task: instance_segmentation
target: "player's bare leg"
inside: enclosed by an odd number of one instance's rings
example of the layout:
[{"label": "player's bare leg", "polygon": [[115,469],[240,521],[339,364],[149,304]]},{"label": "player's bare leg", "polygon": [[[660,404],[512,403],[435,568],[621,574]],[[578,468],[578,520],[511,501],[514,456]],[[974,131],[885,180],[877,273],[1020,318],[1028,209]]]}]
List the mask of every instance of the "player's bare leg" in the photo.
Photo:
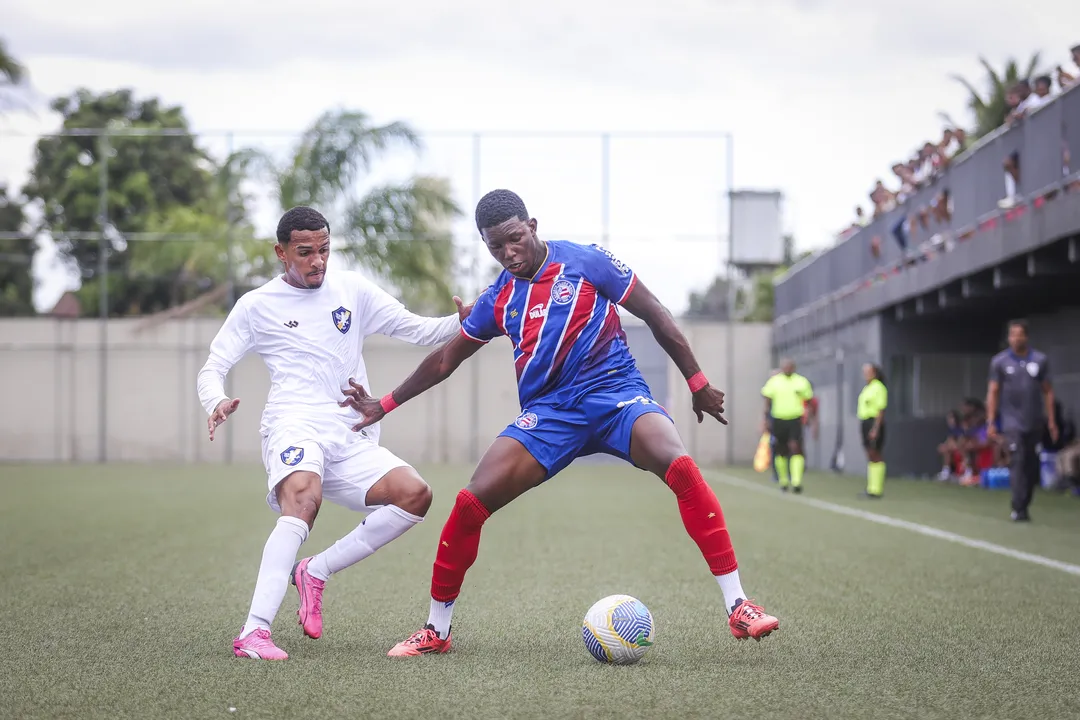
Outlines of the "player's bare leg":
[{"label": "player's bare leg", "polygon": [[269,660],[284,660],[289,656],[272,642],[270,628],[287,590],[290,571],[300,547],[307,538],[322,501],[321,480],[318,474],[307,471],[297,471],[284,478],[275,489],[282,512],[264,547],[260,568],[248,616],[239,636],[234,639],[233,647],[235,656]]},{"label": "player's bare leg", "polygon": [[451,646],[451,621],[453,609],[467,571],[476,560],[482,527],[489,516],[546,479],[546,471],[518,440],[503,436],[496,439],[476,468],[469,484],[458,493],[454,506],[442,530],[433,569],[431,589],[431,605],[428,622],[423,628],[390,650],[388,656],[414,656],[423,654],[447,652]]},{"label": "player's bare leg", "polygon": [[697,545],[721,588],[729,616],[729,628],[737,639],[753,638],[759,640],[778,628],[780,621],[764,612],[763,608],[748,601],[741,585],[736,558],[720,504],[715,494],[688,453],[672,421],[660,413],[645,413],[635,421],[631,435],[631,457],[634,463],[660,477],[676,495],[680,514],[687,532]]},{"label": "player's bare leg", "polygon": [[432,494],[430,487],[412,467],[404,466],[392,469],[367,491],[364,504],[376,508],[354,530],[321,553],[302,560],[293,567],[290,580],[297,589],[300,598],[298,621],[307,637],[320,638],[322,633],[322,598],[326,582],[330,576],[363,560],[422,521],[431,504]]}]

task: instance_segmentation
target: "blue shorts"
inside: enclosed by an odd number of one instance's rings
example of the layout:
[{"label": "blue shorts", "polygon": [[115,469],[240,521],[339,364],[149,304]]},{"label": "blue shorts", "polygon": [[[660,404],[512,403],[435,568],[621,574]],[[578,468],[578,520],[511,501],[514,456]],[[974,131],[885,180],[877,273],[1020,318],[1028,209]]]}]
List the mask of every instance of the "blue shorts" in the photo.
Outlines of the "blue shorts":
[{"label": "blue shorts", "polygon": [[500,435],[518,440],[546,470],[548,480],[565,468],[576,458],[599,453],[615,456],[633,464],[630,454],[631,431],[636,420],[646,413],[659,413],[672,420],[667,411],[652,398],[648,387],[643,381],[632,380],[607,386],[581,396],[572,403],[547,404],[542,401],[528,406]]}]

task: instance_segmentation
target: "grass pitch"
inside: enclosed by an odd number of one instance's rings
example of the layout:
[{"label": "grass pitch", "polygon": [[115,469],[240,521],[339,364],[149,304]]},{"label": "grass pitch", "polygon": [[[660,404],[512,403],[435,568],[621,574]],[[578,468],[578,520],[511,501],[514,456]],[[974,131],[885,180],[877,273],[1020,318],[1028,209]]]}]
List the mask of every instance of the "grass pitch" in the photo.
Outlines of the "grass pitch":
[{"label": "grass pitch", "polygon": [[[1080,715],[1080,576],[839,513],[805,502],[807,497],[853,507],[1080,565],[1080,499],[1037,494],[1031,526],[1008,522],[1008,494],[892,479],[881,503],[856,501],[860,479],[810,474],[804,498],[783,497],[764,476],[732,470],[755,486],[732,485],[719,472],[707,473],[725,508],[747,591],[781,619],[781,630],[760,643],[734,641],[725,626],[719,590],[683,528],[671,492],[650,476],[621,465],[577,466],[496,514],[485,527],[478,561],[469,574],[454,618],[455,648],[450,655],[390,660],[384,653],[426,621],[430,573],[438,532],[470,468],[421,468],[437,494],[427,521],[367,560],[331,579],[326,593],[324,638],[306,640],[296,624],[296,595],[291,586],[274,627],[274,638],[292,657],[282,664],[233,659],[230,642],[245,618],[262,547],[275,518],[264,503],[264,475],[257,466],[0,466],[0,594],[0,718],[382,718],[633,718],[1061,718]],[[596,598],[626,592],[643,600],[656,618],[656,644],[635,667],[602,666],[590,658],[580,637],[581,618]],[[359,522],[350,512],[327,505],[301,553],[320,551]]]}]

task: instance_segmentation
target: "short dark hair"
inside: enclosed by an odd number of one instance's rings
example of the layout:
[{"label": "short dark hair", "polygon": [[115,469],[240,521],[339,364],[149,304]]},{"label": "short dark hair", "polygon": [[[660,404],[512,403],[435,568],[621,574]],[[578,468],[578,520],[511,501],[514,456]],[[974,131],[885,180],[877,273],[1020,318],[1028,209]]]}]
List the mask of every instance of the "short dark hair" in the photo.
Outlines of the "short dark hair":
[{"label": "short dark hair", "polygon": [[290,242],[292,231],[315,231],[325,229],[329,232],[329,223],[321,213],[311,207],[303,206],[296,206],[285,212],[279,221],[276,233],[278,243],[284,245]]},{"label": "short dark hair", "polygon": [[1030,89],[1030,82],[1026,79],[1019,79],[1008,91],[1012,93],[1017,93],[1022,91],[1026,89]]},{"label": "short dark hair", "polygon": [[514,218],[524,221],[529,221],[529,215],[523,200],[515,193],[506,189],[497,189],[487,193],[481,198],[476,207],[475,218],[478,231],[493,227]]},{"label": "short dark hair", "polygon": [[1035,78],[1035,84],[1044,84],[1048,86],[1052,86],[1052,80],[1051,76],[1047,75],[1040,75]]},{"label": "short dark hair", "polygon": [[1021,329],[1028,335],[1029,326],[1027,321],[1022,319],[1015,319],[1008,322],[1007,330],[1011,330],[1013,327],[1017,327]]},{"label": "short dark hair", "polygon": [[1075,53],[1080,52],[1080,44],[1078,44],[1070,48],[1070,53]]}]

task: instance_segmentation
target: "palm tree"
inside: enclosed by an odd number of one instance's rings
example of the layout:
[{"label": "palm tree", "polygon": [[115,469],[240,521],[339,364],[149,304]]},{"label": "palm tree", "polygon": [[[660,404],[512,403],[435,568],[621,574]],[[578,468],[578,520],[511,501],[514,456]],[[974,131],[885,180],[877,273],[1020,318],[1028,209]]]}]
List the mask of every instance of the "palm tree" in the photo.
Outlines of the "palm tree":
[{"label": "palm tree", "polygon": [[421,149],[420,139],[410,127],[400,122],[374,126],[366,114],[356,111],[327,111],[303,134],[287,158],[280,162],[262,149],[244,149],[229,159],[226,164],[234,175],[252,174],[269,178],[281,211],[297,205],[315,206],[329,218],[334,236],[346,242],[340,250],[386,284],[393,287],[402,301],[417,311],[439,311],[453,309],[451,285],[455,272],[451,223],[462,211],[453,199],[448,180],[427,176],[416,176],[403,183],[391,183],[369,188],[365,195],[355,198],[354,189],[370,172],[378,157],[396,145],[414,151]]},{"label": "palm tree", "polygon": [[15,89],[24,87],[27,80],[27,69],[11,55],[4,40],[0,38],[0,112],[23,103],[16,102]]},{"label": "palm tree", "polygon": [[[985,58],[980,57],[979,61],[986,70],[987,92],[985,96],[977,90],[973,84],[961,76],[953,74],[949,76],[963,85],[970,95],[967,105],[975,120],[975,127],[971,132],[972,140],[976,140],[992,132],[1004,124],[1009,112],[1006,97],[1009,89],[1022,79],[1029,79],[1036,75],[1040,60],[1040,53],[1035,53],[1028,63],[1025,71],[1021,71],[1019,64],[1015,59],[1009,59],[1005,66],[1003,73],[998,73]],[[956,126],[947,115],[942,115],[950,124]]]}]

